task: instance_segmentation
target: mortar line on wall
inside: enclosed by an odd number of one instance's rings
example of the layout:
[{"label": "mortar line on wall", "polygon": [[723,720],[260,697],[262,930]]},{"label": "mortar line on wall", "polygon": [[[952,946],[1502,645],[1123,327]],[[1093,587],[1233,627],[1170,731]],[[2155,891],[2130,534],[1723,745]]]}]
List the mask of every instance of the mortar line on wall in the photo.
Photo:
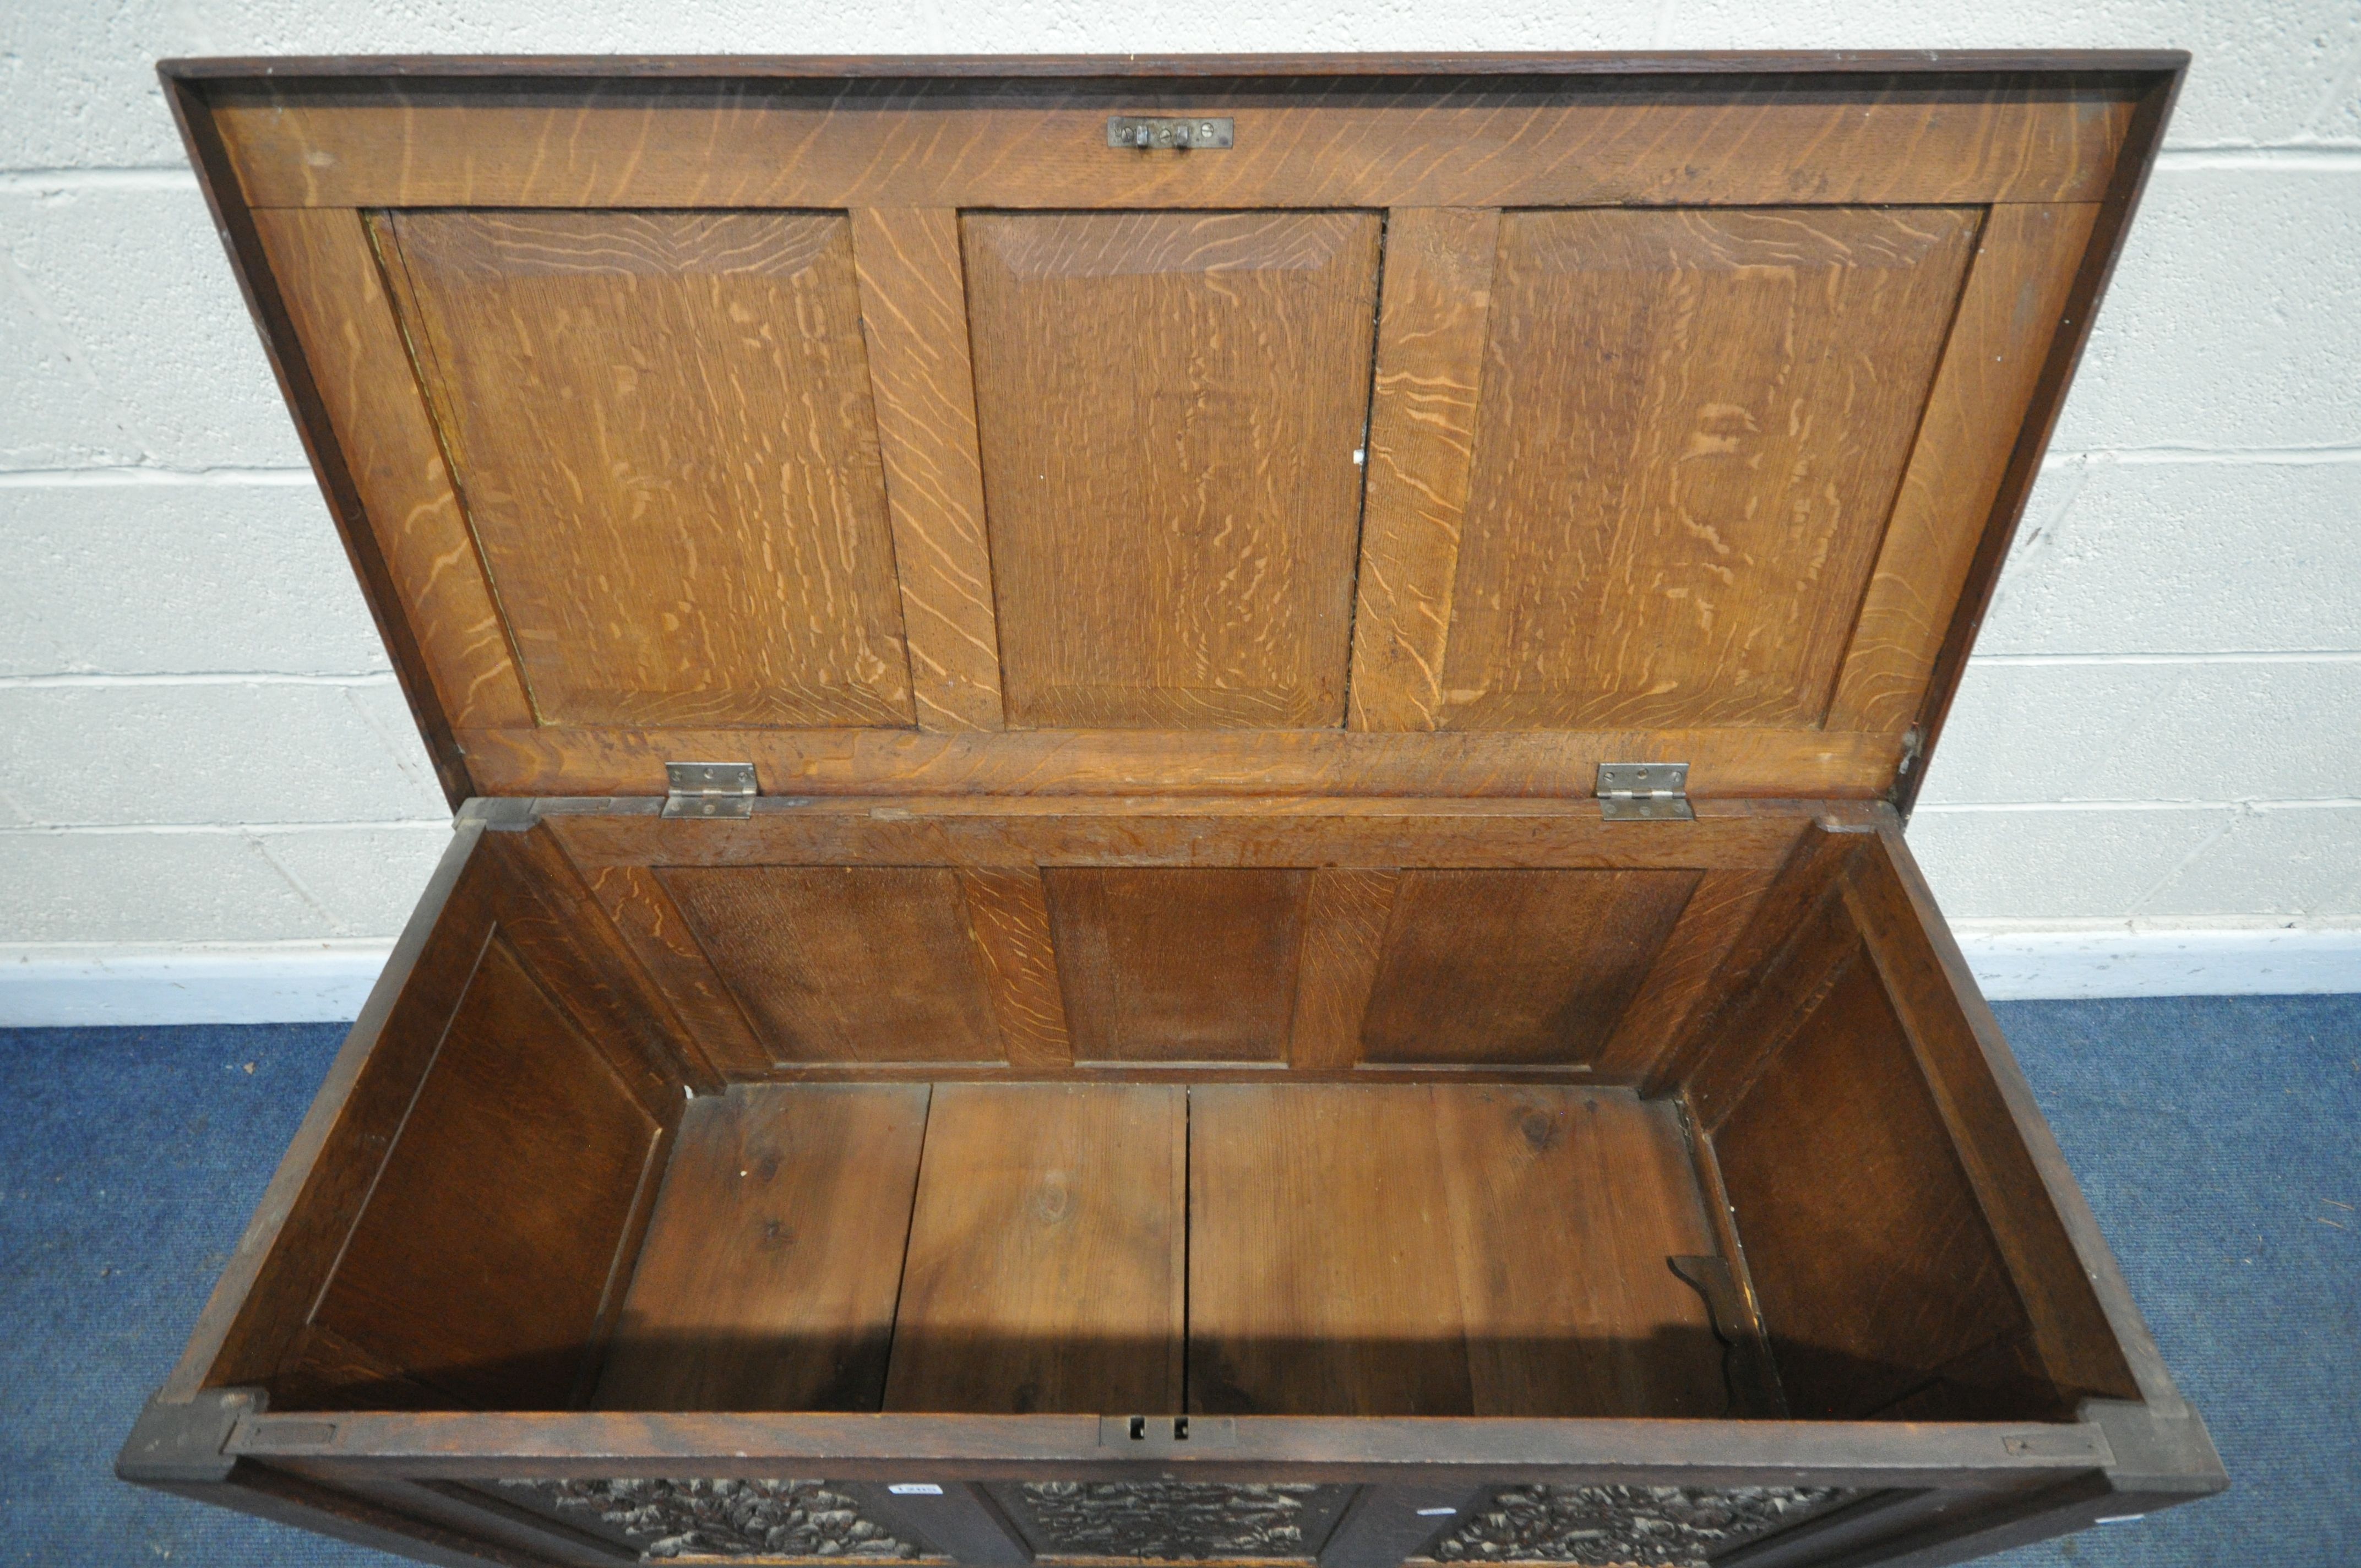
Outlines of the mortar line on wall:
[{"label": "mortar line on wall", "polygon": [[132,687],[252,685],[289,685],[349,688],[382,686],[397,683],[393,672],[389,670],[345,673],[222,672],[82,673],[0,675],[0,690]]},{"label": "mortar line on wall", "polygon": [[2291,466],[2336,465],[2361,462],[2361,445],[2332,444],[2302,447],[2203,447],[2196,446],[2099,447],[2078,450],[2053,450],[2045,457],[2044,469],[2073,464],[2110,463],[2125,466]]},{"label": "mortar line on wall", "polygon": [[15,823],[0,825],[0,839],[10,837],[126,836],[132,835],[239,837],[259,832],[277,835],[331,832],[434,829],[446,834],[453,830],[448,819],[408,818],[383,820],[327,819],[319,821],[114,824],[66,824]]},{"label": "mortar line on wall", "polygon": [[1919,804],[1913,816],[1982,814],[2023,814],[2050,812],[2132,812],[2210,811],[2267,813],[2279,811],[2361,809],[2361,798],[2344,796],[2235,799],[2132,799]]},{"label": "mortar line on wall", "polygon": [[1971,666],[2017,667],[2125,666],[2204,664],[2343,664],[2361,662],[2361,652],[2341,649],[2303,650],[2206,651],[2091,653],[2062,652],[1998,653],[1971,656]]},{"label": "mortar line on wall", "polygon": [[186,167],[159,166],[134,166],[115,168],[45,168],[0,170],[0,194],[42,194],[72,190],[125,191],[184,191],[194,194],[198,188],[193,171]]},{"label": "mortar line on wall", "polygon": [[2155,168],[2159,171],[2229,170],[2313,173],[2361,173],[2361,147],[2329,144],[2279,143],[2273,144],[2205,146],[2168,148],[2158,154]]},{"label": "mortar line on wall", "polygon": [[222,466],[186,468],[121,465],[56,468],[0,469],[0,488],[228,486],[260,487],[313,487],[316,482],[310,467]]}]

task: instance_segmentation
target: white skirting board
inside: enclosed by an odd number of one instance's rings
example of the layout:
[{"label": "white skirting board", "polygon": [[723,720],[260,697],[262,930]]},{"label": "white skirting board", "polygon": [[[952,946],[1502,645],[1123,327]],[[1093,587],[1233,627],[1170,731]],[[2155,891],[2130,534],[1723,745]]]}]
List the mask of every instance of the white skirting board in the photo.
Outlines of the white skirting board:
[{"label": "white skirting board", "polygon": [[[391,948],[390,940],[172,947],[0,945],[0,1026],[130,1025],[351,1020],[356,1015]],[[2271,994],[2361,992],[2361,926],[2036,929],[1970,922],[1956,933],[1985,993],[1994,1000],[2205,994]]]}]

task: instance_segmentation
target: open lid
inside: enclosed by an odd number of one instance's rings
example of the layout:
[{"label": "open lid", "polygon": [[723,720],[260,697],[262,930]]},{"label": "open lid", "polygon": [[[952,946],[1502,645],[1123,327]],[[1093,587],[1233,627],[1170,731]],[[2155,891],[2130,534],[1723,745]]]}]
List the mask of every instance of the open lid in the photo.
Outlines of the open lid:
[{"label": "open lid", "polygon": [[196,161],[428,744],[451,795],[663,794],[668,761],[753,761],[766,794],[1088,791],[1588,795],[1599,762],[1686,762],[1691,795],[1908,796],[1957,677],[2187,57],[2050,54],[1086,60],[302,60],[174,62],[164,71]]}]

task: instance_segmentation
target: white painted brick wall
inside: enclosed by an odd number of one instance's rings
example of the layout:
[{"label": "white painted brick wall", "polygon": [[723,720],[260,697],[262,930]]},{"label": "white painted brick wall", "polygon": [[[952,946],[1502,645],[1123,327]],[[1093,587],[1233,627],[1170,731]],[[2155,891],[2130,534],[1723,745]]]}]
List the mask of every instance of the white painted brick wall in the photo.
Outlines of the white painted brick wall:
[{"label": "white painted brick wall", "polygon": [[0,56],[0,962],[170,948],[362,949],[394,934],[446,838],[445,814],[195,192],[151,72],[165,54],[298,52],[877,52],[1695,48],[2184,46],[2197,56],[2174,127],[1911,831],[1948,910],[1972,933],[2292,927],[2308,939],[2361,927],[2361,6],[2351,0],[2106,0],[2072,8],[2025,0],[1935,7],[1896,0],[1261,0],[1220,11],[983,0],[961,7],[737,0],[450,6],[438,0],[56,0],[13,8]]}]

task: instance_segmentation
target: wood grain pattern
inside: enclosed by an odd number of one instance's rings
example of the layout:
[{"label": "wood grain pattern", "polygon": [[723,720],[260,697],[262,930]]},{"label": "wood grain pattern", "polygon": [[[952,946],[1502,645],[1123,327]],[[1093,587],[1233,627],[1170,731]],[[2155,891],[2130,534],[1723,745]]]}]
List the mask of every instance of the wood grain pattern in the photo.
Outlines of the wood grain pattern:
[{"label": "wood grain pattern", "polygon": [[1182,1380],[1187,1114],[1185,1090],[1145,1085],[943,1085],[934,1091],[885,1398],[887,1410],[1007,1412],[1167,1411],[1180,1408]]},{"label": "wood grain pattern", "polygon": [[1075,1062],[1283,1062],[1287,1056],[1308,873],[1291,870],[1061,867],[1044,872]]},{"label": "wood grain pattern", "polygon": [[[1310,102],[1277,92],[1286,79],[1038,84],[1019,98],[1005,85],[900,81],[603,82],[594,96],[564,81],[479,82],[455,93],[426,93],[401,82],[221,82],[208,89],[230,156],[255,206],[1168,207],[1685,205],[1730,203],[1914,203],[2096,200],[2103,195],[2143,84],[2102,74],[2011,70],[1948,76],[1865,73],[1829,83],[1773,72],[1684,78],[1676,61],[1655,78],[1488,81],[1409,71],[1410,80],[1322,81]],[[1109,113],[1232,114],[1238,145],[1217,158],[1141,156],[1104,145]]]},{"label": "wood grain pattern", "polygon": [[1474,1409],[1444,1160],[1429,1091],[1417,1087],[1202,1085],[1190,1089],[1189,1408],[1203,1412],[1323,1415],[1470,1415]]},{"label": "wood grain pattern", "polygon": [[1770,890],[1774,873],[1765,868],[1707,872],[1702,876],[1610,1035],[1597,1050],[1593,1064],[1598,1081],[1637,1085],[1648,1080],[1670,1051],[1688,1019],[1708,1002],[1714,974]]},{"label": "wood grain pattern", "polygon": [[1497,209],[1400,209],[1388,214],[1384,288],[1372,395],[1351,681],[1350,724],[1358,730],[1433,729],[1444,706],[1441,683],[1458,555],[1474,455],[1493,270],[1501,222]]},{"label": "wood grain pattern", "polygon": [[882,1402],[903,1254],[928,1112],[925,1085],[743,1087],[689,1105],[593,1401],[598,1409],[630,1410],[876,1410]]},{"label": "wood grain pattern", "polygon": [[[528,971],[508,939],[494,931],[310,1321],[464,1407],[569,1409],[589,1368],[620,1245],[664,1127]],[[372,1398],[367,1386],[341,1390],[346,1408],[365,1407]]]},{"label": "wood grain pattern", "polygon": [[448,212],[396,214],[386,231],[398,242],[412,341],[540,719],[544,724],[905,725],[914,718],[849,228],[839,215]]},{"label": "wood grain pattern", "polygon": [[788,865],[661,868],[656,874],[756,1029],[774,1063],[1003,1062],[1006,1059],[957,873],[938,866]]},{"label": "wood grain pattern", "polygon": [[771,1062],[737,1003],[689,927],[687,920],[652,869],[642,865],[611,864],[596,867],[585,878],[586,883],[652,978],[703,1054],[722,1072],[732,1077],[763,1071]]},{"label": "wood grain pattern", "polygon": [[1873,848],[1851,863],[1843,881],[1845,900],[1916,1058],[2029,1318],[2034,1348],[2050,1380],[2071,1398],[2137,1398],[2137,1387],[2038,1165],[1987,1056],[2000,1041],[1996,1025],[1983,1039],[1969,1009],[1983,1010],[1972,981],[1946,934],[1915,872],[1906,846],[1890,823],[1881,829]]},{"label": "wood grain pattern", "polygon": [[1475,1414],[1566,1417],[1719,1417],[1728,1407],[1722,1353],[1703,1299],[1666,1267],[1666,1257],[1717,1253],[1674,1106],[1602,1089],[1467,1087],[1430,1090],[1445,1174]]},{"label": "wood grain pattern", "polygon": [[918,725],[925,729],[997,729],[1003,727],[1002,696],[958,214],[954,209],[863,209],[851,214],[861,302],[895,547],[895,560]]},{"label": "wood grain pattern", "polygon": [[1679,871],[1573,871],[1431,869],[1402,872],[1362,1029],[1363,1059],[1375,1063],[1585,1065],[1613,1030],[1697,885],[1697,873]]},{"label": "wood grain pattern", "polygon": [[1376,979],[1400,873],[1391,870],[1323,869],[1312,872],[1305,903],[1294,1015],[1289,1049],[1289,1065],[1297,1069],[1349,1069],[1360,1061],[1363,1022]]},{"label": "wood grain pattern", "polygon": [[1353,556],[1380,226],[1375,214],[971,214],[963,227],[1006,710],[1012,724],[1159,729],[1334,726],[1341,722],[1348,655]]},{"label": "wood grain pattern", "polygon": [[1820,725],[1950,317],[1978,219],[1970,210],[1782,209],[1773,211],[1520,213],[1503,218],[1477,444],[1442,678],[1452,727],[1750,726],[1811,729]]},{"label": "wood grain pattern", "polygon": [[2025,1311],[1876,970],[1864,958],[1850,964],[1713,1136],[1782,1383],[1795,1415],[1806,1420],[1870,1416],[1937,1377],[1950,1362],[2026,1328]]},{"label": "wood grain pattern", "polygon": [[429,679],[454,727],[531,725],[532,710],[395,317],[369,236],[359,214],[344,211],[257,213],[255,225],[356,490],[426,668],[410,674]]},{"label": "wood grain pattern", "polygon": [[1986,219],[1942,364],[1938,373],[1827,718],[1830,729],[1900,733],[1918,717],[1936,663],[2023,428],[2100,209],[2095,204],[1995,206]]},{"label": "wood grain pattern", "polygon": [[959,872],[972,932],[983,963],[1002,1040],[1013,1069],[1040,1069],[1071,1066],[1073,1061],[1046,894],[1038,870],[1027,866],[1011,868],[976,867]]},{"label": "wood grain pattern", "polygon": [[1811,806],[1794,803],[1708,803],[1694,823],[1605,823],[1593,804],[1538,801],[1331,800],[1246,796],[1228,799],[1094,799],[841,798],[785,803],[738,821],[662,818],[655,810],[555,813],[545,824],[584,868],[620,863],[665,867],[835,866],[1063,867],[1286,870],[1317,866],[1372,870],[1402,866],[1616,870],[1778,867],[1811,819]]},{"label": "wood grain pattern", "polygon": [[603,729],[460,730],[470,767],[482,788],[501,795],[662,795],[666,759],[720,757],[754,761],[765,789],[790,794],[1033,795],[1249,794],[1590,797],[1598,762],[1657,758],[1689,761],[1691,798],[1872,799],[1892,785],[1902,751],[1899,737],[1737,729],[1411,734],[1330,730],[1069,730],[948,735],[841,729],[806,733],[785,730]]}]

